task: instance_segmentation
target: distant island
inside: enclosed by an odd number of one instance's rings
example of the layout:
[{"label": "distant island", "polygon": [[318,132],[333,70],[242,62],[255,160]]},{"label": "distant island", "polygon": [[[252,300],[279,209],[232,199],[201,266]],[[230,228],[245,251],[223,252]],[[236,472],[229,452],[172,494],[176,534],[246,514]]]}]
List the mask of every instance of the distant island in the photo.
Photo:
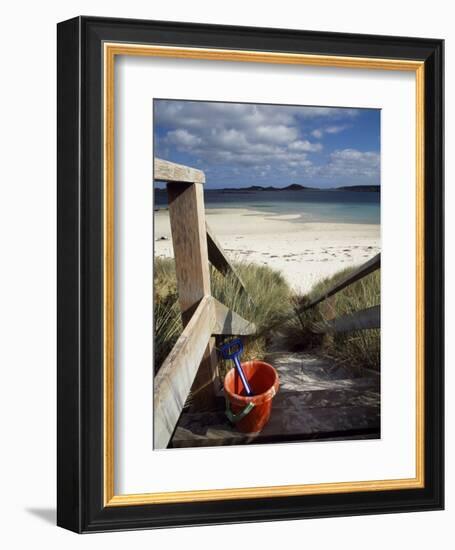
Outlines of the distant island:
[{"label": "distant island", "polygon": [[365,191],[372,192],[380,192],[380,186],[378,185],[356,185],[352,186],[344,186],[332,189],[335,190],[356,191],[365,192]]},{"label": "distant island", "polygon": [[[269,192],[292,191],[329,191],[327,192],[336,191],[369,192],[380,192],[380,185],[362,185],[344,186],[329,188],[321,188],[304,186],[302,185],[293,183],[285,187],[266,186],[266,187],[255,185],[247,187],[243,187],[211,189],[205,188],[205,192],[232,193],[246,193],[244,194],[267,191]],[[165,193],[166,189],[160,188],[156,188],[156,191]]]},{"label": "distant island", "polygon": [[303,191],[307,190],[320,191],[342,191],[365,192],[380,192],[380,185],[362,185],[344,186],[329,188],[323,188],[309,187],[294,183],[282,188],[271,186],[264,187],[255,185],[247,187],[239,188],[206,189],[209,191],[214,191],[226,193],[234,192],[237,193],[248,193],[264,191],[272,191],[276,192],[283,191]]}]

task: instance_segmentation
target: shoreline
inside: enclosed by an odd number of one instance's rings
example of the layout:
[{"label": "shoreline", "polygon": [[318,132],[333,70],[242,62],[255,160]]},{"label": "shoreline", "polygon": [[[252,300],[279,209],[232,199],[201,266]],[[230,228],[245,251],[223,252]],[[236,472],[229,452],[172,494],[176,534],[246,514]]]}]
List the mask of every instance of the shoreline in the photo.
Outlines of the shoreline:
[{"label": "shoreline", "polygon": [[[306,294],[319,281],[345,268],[359,265],[380,252],[380,224],[372,224],[302,221],[300,214],[269,214],[246,208],[223,208],[206,209],[207,221],[231,260],[237,262],[251,262],[268,266],[281,272],[294,291]],[[168,210],[154,211],[155,221],[155,256],[160,257],[173,257],[173,253]]]}]

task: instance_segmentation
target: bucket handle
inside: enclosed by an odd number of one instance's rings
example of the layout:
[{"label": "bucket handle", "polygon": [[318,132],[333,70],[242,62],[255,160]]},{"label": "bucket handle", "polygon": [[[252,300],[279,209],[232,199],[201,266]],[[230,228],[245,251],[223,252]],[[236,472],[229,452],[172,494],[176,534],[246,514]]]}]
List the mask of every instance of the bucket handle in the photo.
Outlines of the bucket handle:
[{"label": "bucket handle", "polygon": [[227,395],[225,399],[226,401],[226,408],[225,413],[229,421],[234,424],[238,422],[247,416],[255,406],[254,402],[249,402],[244,408],[243,410],[236,414],[232,412],[228,398],[227,399]]}]

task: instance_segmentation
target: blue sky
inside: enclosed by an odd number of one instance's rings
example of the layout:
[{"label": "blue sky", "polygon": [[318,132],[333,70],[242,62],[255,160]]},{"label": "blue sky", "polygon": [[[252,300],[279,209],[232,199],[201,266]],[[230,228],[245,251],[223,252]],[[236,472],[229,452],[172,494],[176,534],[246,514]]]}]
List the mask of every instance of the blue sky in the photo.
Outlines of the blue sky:
[{"label": "blue sky", "polygon": [[167,100],[154,100],[154,131],[155,155],[163,159],[203,169],[206,175],[206,188],[243,187],[255,185],[283,187],[293,183],[323,188],[350,185],[380,184],[380,110],[325,107],[315,107]]}]

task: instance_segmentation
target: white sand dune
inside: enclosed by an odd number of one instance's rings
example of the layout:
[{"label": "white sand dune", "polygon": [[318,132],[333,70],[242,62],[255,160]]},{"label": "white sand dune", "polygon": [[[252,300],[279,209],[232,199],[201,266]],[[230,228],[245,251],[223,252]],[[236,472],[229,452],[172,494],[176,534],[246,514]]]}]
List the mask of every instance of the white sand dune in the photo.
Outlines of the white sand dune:
[{"label": "white sand dune", "polygon": [[[321,223],[296,221],[297,215],[269,215],[253,210],[233,208],[221,208],[206,210],[207,220],[231,260],[251,262],[267,265],[282,272],[290,284],[296,291],[304,293],[309,291],[314,284],[344,268],[361,264],[380,251],[380,226],[375,224]],[[168,210],[155,211],[155,255],[163,257],[172,257],[173,253]]]}]

